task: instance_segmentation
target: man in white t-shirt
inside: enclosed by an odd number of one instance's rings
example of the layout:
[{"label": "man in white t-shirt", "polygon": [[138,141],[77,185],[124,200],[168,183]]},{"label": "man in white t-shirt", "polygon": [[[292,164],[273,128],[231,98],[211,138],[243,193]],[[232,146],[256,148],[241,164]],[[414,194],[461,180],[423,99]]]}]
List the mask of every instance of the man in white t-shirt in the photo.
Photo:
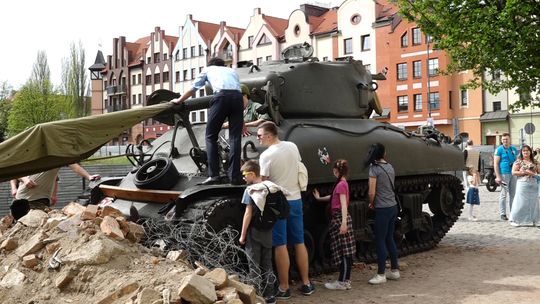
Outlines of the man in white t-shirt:
[{"label": "man in white t-shirt", "polygon": [[305,296],[314,293],[314,285],[310,282],[308,273],[309,267],[307,250],[304,243],[303,214],[303,206],[298,176],[298,164],[301,160],[300,154],[296,145],[291,142],[279,140],[276,124],[268,120],[258,127],[257,136],[259,143],[267,148],[261,155],[259,160],[263,179],[267,179],[284,188],[289,192],[287,199],[290,205],[290,216],[286,219],[280,220],[274,225],[272,239],[274,249],[276,268],[278,273],[279,287],[275,297],[282,300],[290,298],[289,281],[288,277],[290,264],[287,246],[288,240],[294,246],[297,266],[303,283],[300,290]]}]

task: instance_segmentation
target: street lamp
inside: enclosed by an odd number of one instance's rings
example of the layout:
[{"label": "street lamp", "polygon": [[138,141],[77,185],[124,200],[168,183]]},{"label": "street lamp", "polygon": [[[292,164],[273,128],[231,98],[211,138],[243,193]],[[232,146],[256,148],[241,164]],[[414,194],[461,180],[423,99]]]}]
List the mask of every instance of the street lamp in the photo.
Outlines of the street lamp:
[{"label": "street lamp", "polygon": [[434,126],[433,121],[431,114],[431,106],[432,108],[430,97],[430,77],[429,62],[430,58],[429,54],[429,50],[430,36],[426,34],[427,57],[426,67],[427,69],[427,92],[428,112],[428,117],[427,122],[428,126]]}]

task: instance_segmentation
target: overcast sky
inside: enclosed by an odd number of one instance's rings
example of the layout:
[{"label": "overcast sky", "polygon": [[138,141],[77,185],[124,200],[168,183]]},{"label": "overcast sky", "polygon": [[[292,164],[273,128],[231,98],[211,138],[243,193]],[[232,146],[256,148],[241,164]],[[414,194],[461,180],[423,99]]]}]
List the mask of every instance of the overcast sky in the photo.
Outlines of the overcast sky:
[{"label": "overcast sky", "polygon": [[[38,49],[46,52],[53,82],[56,87],[60,84],[62,58],[68,57],[70,44],[81,41],[86,52],[86,67],[92,65],[100,45],[105,57],[111,53],[113,37],[125,36],[127,41],[132,42],[153,32],[155,26],[160,26],[167,35],[179,36],[179,28],[185,21],[187,14],[192,14],[194,19],[215,23],[226,21],[228,25],[245,28],[248,24],[254,8],[260,7],[263,14],[288,19],[290,13],[304,3],[318,3],[312,0],[246,0],[240,1],[228,0],[165,0],[161,1],[123,0],[48,0],[2,0],[0,18],[0,35],[2,42],[0,49],[0,82],[6,81],[16,89],[23,85],[30,76],[33,64],[36,60]],[[319,5],[338,6],[344,1],[330,0],[318,0]]]}]

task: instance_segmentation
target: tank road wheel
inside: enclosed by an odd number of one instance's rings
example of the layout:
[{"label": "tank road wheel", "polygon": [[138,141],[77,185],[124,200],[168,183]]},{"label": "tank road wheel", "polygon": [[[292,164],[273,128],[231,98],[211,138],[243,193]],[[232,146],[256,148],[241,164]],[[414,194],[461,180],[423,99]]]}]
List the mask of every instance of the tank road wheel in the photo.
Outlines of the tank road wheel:
[{"label": "tank road wheel", "polygon": [[422,224],[420,228],[414,230],[407,233],[407,238],[414,244],[418,244],[421,248],[432,240],[434,232],[433,222],[430,214],[426,212],[422,212]]},{"label": "tank road wheel", "polygon": [[217,201],[213,206],[208,209],[204,216],[207,224],[216,232],[220,231],[227,227],[230,227],[238,231],[241,231],[243,215],[244,214],[245,206],[239,199],[234,199],[225,199]]},{"label": "tank road wheel", "polygon": [[309,264],[312,264],[314,260],[315,256],[316,248],[314,237],[312,235],[308,230],[304,230],[304,242],[307,251]]},{"label": "tank road wheel", "polygon": [[452,191],[444,184],[442,187],[434,189],[428,196],[430,210],[436,215],[440,215],[451,216],[454,214],[456,207],[454,204],[455,200],[455,197]]},{"label": "tank road wheel", "polygon": [[321,263],[324,270],[325,271],[327,271],[331,269],[331,264],[330,266],[331,261],[330,242],[329,231],[329,227],[327,226],[321,233],[318,240],[317,251],[317,258]]},{"label": "tank road wheel", "polygon": [[134,183],[138,188],[147,189],[169,190],[177,181],[178,173],[175,166],[169,158],[156,158],[143,165],[135,174]]}]

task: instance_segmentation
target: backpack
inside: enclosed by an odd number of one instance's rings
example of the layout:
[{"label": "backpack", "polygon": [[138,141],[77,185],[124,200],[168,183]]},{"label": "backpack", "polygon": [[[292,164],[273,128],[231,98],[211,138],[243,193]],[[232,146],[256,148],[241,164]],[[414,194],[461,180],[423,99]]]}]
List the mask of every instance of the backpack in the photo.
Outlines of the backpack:
[{"label": "backpack", "polygon": [[265,204],[264,211],[261,211],[254,203],[252,222],[253,227],[259,230],[263,231],[272,229],[274,225],[278,220],[282,219],[286,219],[289,215],[289,211],[290,207],[288,202],[285,196],[281,190],[271,193],[267,185],[265,185],[268,191]]}]

